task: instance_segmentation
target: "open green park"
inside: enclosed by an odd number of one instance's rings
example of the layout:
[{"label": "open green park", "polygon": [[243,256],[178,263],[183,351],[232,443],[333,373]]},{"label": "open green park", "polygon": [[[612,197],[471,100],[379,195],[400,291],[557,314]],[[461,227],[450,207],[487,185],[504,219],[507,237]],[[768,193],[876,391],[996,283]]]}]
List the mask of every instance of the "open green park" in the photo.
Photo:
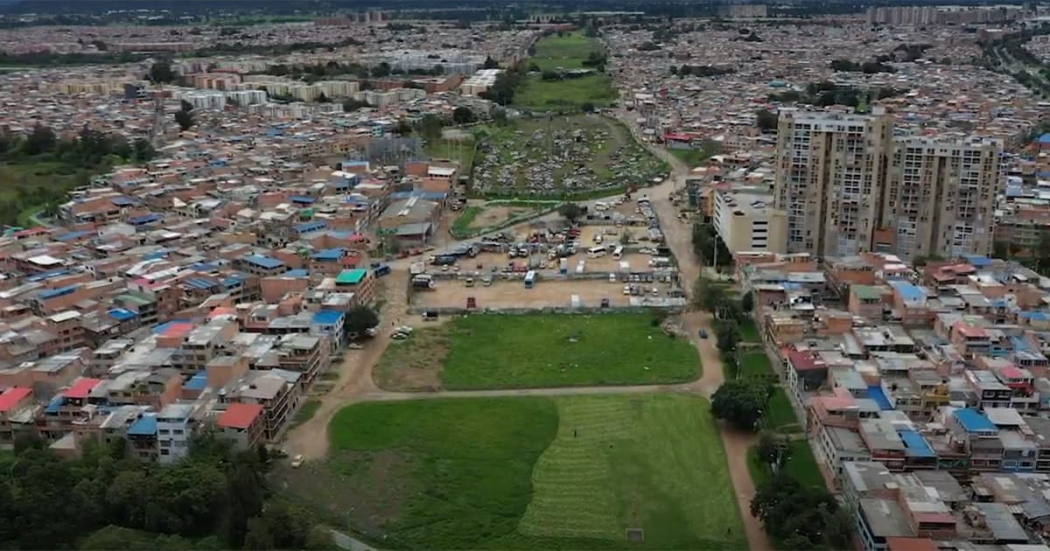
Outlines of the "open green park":
[{"label": "open green park", "polygon": [[292,494],[321,507],[355,533],[388,549],[744,549],[746,544],[719,434],[706,401],[694,395],[629,395],[415,400],[351,405],[338,412],[329,426],[330,458],[290,473],[286,482]]},{"label": "open green park", "polygon": [[696,350],[687,339],[669,334],[653,323],[653,315],[644,313],[591,315],[569,314],[494,315],[490,314],[463,316],[442,325],[418,330],[407,340],[391,343],[375,369],[375,379],[380,386],[389,390],[430,390],[436,387],[452,390],[678,383],[696,379],[701,374],[701,362]]},{"label": "open green park", "polygon": [[[596,70],[594,74],[558,80],[544,80],[541,74],[528,74],[522,80],[514,97],[514,107],[538,111],[568,111],[579,110],[588,104],[598,107],[608,106],[618,98],[610,76]],[[592,53],[605,54],[605,48],[597,39],[585,36],[582,30],[568,33],[552,34],[536,42],[534,55],[526,61],[526,66],[545,71],[591,69],[583,64]]]}]

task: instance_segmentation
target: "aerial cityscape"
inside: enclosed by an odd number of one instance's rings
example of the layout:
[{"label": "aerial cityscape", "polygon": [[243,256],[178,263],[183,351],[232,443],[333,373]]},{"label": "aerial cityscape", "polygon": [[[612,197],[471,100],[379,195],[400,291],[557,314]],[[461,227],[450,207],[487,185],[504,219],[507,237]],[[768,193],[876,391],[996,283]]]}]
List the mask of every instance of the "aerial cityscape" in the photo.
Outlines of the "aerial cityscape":
[{"label": "aerial cityscape", "polygon": [[12,549],[509,549],[1050,551],[1050,4],[642,2],[603,0],[528,3],[326,0],[0,0],[0,546]]}]

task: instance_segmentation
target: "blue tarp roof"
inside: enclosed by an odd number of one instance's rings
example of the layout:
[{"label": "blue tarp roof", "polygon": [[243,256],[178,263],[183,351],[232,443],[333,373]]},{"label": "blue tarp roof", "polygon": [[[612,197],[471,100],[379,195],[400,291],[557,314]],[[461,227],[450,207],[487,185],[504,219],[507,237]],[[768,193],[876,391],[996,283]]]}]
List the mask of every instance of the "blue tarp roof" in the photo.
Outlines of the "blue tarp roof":
[{"label": "blue tarp roof", "polygon": [[240,285],[247,279],[242,276],[236,275],[231,275],[223,280],[223,285],[227,287],[231,287]]},{"label": "blue tarp roof", "polygon": [[986,267],[992,263],[992,259],[982,255],[962,255],[962,258],[968,263],[972,265],[977,268]]},{"label": "blue tarp roof", "polygon": [[108,311],[108,315],[118,321],[126,321],[134,318],[138,316],[138,314],[128,309],[122,308],[115,308]]},{"label": "blue tarp roof", "polygon": [[913,457],[921,457],[925,458],[936,457],[936,453],[919,433],[910,429],[905,429],[897,431],[906,448],[906,455]]},{"label": "blue tarp roof", "polygon": [[1050,133],[1044,133],[1038,138],[1038,142],[1041,144],[1050,144]]},{"label": "blue tarp roof", "polygon": [[87,231],[73,231],[56,237],[56,241],[62,241],[62,242],[75,240],[83,237],[93,235],[93,232]]},{"label": "blue tarp roof", "polygon": [[197,263],[189,267],[192,269],[199,272],[211,272],[216,271],[218,267],[214,264],[209,262],[200,262],[202,263]]},{"label": "blue tarp roof", "polygon": [[953,415],[967,432],[997,432],[997,427],[984,415],[977,410],[969,409],[959,409],[954,411]]},{"label": "blue tarp roof", "polygon": [[157,421],[155,415],[146,415],[137,420],[128,428],[127,433],[130,436],[151,436],[157,434]]},{"label": "blue tarp roof", "polygon": [[61,395],[57,395],[49,402],[44,411],[49,414],[53,414],[58,413],[59,409],[63,405],[65,401],[65,397]]},{"label": "blue tarp roof", "polygon": [[137,203],[138,202],[126,196],[122,196],[111,199],[111,201],[114,205],[119,206],[129,206]]},{"label": "blue tarp roof", "polygon": [[288,277],[309,277],[309,272],[305,269],[293,269],[282,275]]},{"label": "blue tarp roof", "polygon": [[293,203],[308,204],[312,204],[316,202],[316,198],[308,196],[292,196],[289,198]]},{"label": "blue tarp roof", "polygon": [[284,264],[281,260],[259,255],[249,255],[244,258],[245,261],[251,264],[270,269],[284,266]]},{"label": "blue tarp roof", "polygon": [[1024,311],[1019,314],[1020,317],[1036,321],[1045,321],[1050,319],[1050,314],[1040,311]]},{"label": "blue tarp roof", "polygon": [[26,281],[33,282],[37,282],[42,281],[56,277],[69,274],[71,271],[64,269],[60,269],[41,273],[28,277]]},{"label": "blue tarp roof", "polygon": [[925,292],[920,287],[901,281],[891,281],[890,283],[901,295],[906,300],[911,301],[920,300],[926,297]]},{"label": "blue tarp roof", "polygon": [[171,252],[167,250],[158,250],[142,256],[143,260],[154,260],[164,258]]},{"label": "blue tarp roof", "polygon": [[207,386],[207,373],[204,371],[200,371],[192,376],[183,384],[183,388],[189,390],[204,390]]},{"label": "blue tarp roof", "polygon": [[868,396],[879,405],[880,409],[884,411],[894,409],[892,405],[889,401],[880,385],[869,385],[868,390]]},{"label": "blue tarp roof", "polygon": [[189,278],[184,282],[188,285],[195,288],[203,290],[208,290],[218,285],[210,280],[199,278]]},{"label": "blue tarp roof", "polygon": [[152,332],[155,334],[162,334],[170,327],[176,324],[183,323],[189,323],[191,320],[181,319],[175,319],[157,325],[153,327]]},{"label": "blue tarp roof", "polygon": [[321,310],[316,313],[312,319],[312,323],[320,325],[336,325],[340,319],[344,316],[343,312],[332,310]]},{"label": "blue tarp roof", "polygon": [[79,287],[76,285],[71,285],[49,290],[48,290],[41,293],[39,296],[40,299],[45,300],[69,294],[75,291]]},{"label": "blue tarp roof", "polygon": [[128,219],[128,223],[132,225],[141,225],[151,223],[162,219],[162,216],[154,213],[155,214],[141,215],[143,216],[132,217]]},{"label": "blue tarp roof", "polygon": [[315,222],[310,222],[298,224],[292,227],[296,232],[301,234],[320,230],[327,227],[327,223],[322,221],[313,221]]},{"label": "blue tarp roof", "polygon": [[344,252],[342,248],[331,248],[322,250],[312,255],[313,259],[325,261],[337,261],[343,257]]}]

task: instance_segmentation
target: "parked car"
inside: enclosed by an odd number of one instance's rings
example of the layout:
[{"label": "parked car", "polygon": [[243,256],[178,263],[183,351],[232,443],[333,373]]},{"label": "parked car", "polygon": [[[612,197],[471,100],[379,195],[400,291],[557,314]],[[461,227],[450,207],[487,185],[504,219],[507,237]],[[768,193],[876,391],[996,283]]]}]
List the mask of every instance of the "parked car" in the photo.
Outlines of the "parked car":
[{"label": "parked car", "polygon": [[291,462],[291,467],[296,469],[301,467],[305,461],[304,456],[300,454],[295,456],[294,457]]},{"label": "parked car", "polygon": [[700,329],[698,335],[699,333],[700,338],[705,339],[709,338],[708,337],[708,334],[705,329]]},{"label": "parked car", "polygon": [[610,302],[609,298],[602,298],[601,300],[600,307],[603,308],[607,308],[610,306]]}]

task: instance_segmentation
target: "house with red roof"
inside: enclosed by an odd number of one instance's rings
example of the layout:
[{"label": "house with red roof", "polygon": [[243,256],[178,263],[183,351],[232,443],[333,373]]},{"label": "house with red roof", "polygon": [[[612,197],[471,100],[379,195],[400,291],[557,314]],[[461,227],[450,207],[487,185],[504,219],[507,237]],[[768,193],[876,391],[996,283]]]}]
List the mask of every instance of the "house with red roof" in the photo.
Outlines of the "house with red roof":
[{"label": "house with red roof", "polygon": [[29,425],[16,419],[18,415],[34,405],[32,388],[24,387],[9,387],[0,394],[0,449],[12,449],[16,436]]},{"label": "house with red roof", "polygon": [[230,403],[226,410],[221,413],[216,421],[216,426],[221,437],[226,438],[233,442],[236,449],[241,450],[252,449],[262,443],[265,423],[264,408],[261,404],[241,403]]}]

